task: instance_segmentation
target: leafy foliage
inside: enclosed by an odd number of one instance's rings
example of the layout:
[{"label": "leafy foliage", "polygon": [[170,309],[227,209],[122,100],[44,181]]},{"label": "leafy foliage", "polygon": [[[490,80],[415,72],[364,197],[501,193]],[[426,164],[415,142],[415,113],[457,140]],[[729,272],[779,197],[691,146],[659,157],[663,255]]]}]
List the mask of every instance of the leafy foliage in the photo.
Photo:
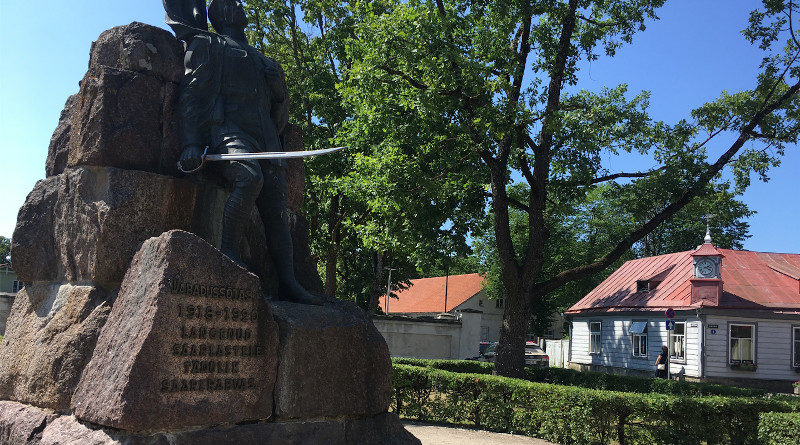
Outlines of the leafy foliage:
[{"label": "leafy foliage", "polygon": [[6,264],[10,263],[10,256],[11,240],[8,238],[0,236],[0,264]]},{"label": "leafy foliage", "polygon": [[773,412],[769,413],[762,413],[759,418],[758,435],[761,442],[766,445],[792,445],[800,443],[800,413],[782,413]]},{"label": "leafy foliage", "polygon": [[[786,82],[796,71],[792,42],[783,50],[777,48],[782,24],[776,17],[792,7],[791,3],[767,1],[764,14],[754,15],[745,36],[761,44],[768,56],[753,90],[724,94],[673,125],[649,117],[649,93],[630,93],[624,84],[597,92],[571,91],[581,75],[578,62],[612,55],[654,19],[662,0],[600,1],[402,1],[354,3],[354,38],[345,47],[353,63],[339,90],[354,110],[348,127],[402,147],[404,140],[442,142],[441,156],[456,154],[459,163],[443,162],[459,179],[490,183],[491,220],[484,242],[495,252],[490,273],[498,275],[506,301],[506,314],[498,356],[498,372],[508,375],[521,373],[524,333],[534,308],[553,308],[550,294],[590,286],[605,269],[644,249],[648,254],[680,245],[682,251],[692,244],[681,231],[697,224],[687,212],[718,206],[728,219],[719,223],[730,233],[727,242],[736,247],[746,229],[740,221],[749,211],[731,195],[746,188],[753,173],[766,179],[769,168],[776,165],[786,145],[796,143],[798,132],[797,86]],[[610,172],[602,160],[627,152],[652,159],[657,167],[645,172]],[[734,142],[717,159],[708,159],[709,145],[726,134]],[[580,225],[593,220],[593,212],[612,216],[604,226],[585,232]],[[724,166],[732,165],[735,181],[732,188],[718,179]],[[458,165],[474,167],[477,180],[462,175]],[[578,256],[558,258],[576,244]],[[686,208],[696,197],[709,199]]]},{"label": "leafy foliage", "polygon": [[[256,45],[285,64],[296,123],[302,124],[306,147],[349,145],[345,155],[309,160],[307,211],[314,235],[312,249],[322,262],[328,291],[342,298],[361,296],[363,306],[373,310],[382,291],[384,266],[396,268],[395,282],[405,282],[421,271],[440,272],[471,265],[465,241],[469,233],[479,233],[478,256],[506,301],[504,327],[498,352],[498,371],[508,376],[522,372],[524,335],[531,315],[562,307],[602,278],[608,268],[630,257],[685,249],[695,244],[699,213],[718,213],[718,244],[739,247],[748,227],[741,221],[750,211],[734,198],[755,176],[765,180],[789,144],[796,144],[800,127],[796,78],[800,73],[794,25],[798,17],[795,2],[764,0],[762,9],[753,12],[744,36],[765,51],[760,74],[750,91],[723,93],[674,124],[651,119],[649,92],[630,92],[624,83],[597,91],[576,91],[582,61],[612,56],[647,26],[665,0],[592,1],[394,0],[334,3],[324,0],[248,0],[253,25],[248,32]],[[603,160],[629,154],[653,160],[654,169],[638,172],[610,172]],[[708,154],[720,138],[735,141],[715,159]],[[734,180],[730,185],[719,178],[726,165],[732,169]],[[484,218],[488,199],[491,220]]]},{"label": "leafy foliage", "polygon": [[379,105],[391,113],[401,114],[406,118],[402,125],[394,125],[367,109],[348,85],[359,80],[351,49],[357,24],[364,21],[372,8],[380,8],[380,2],[367,6],[360,2],[340,3],[316,0],[255,0],[247,2],[251,23],[249,37],[259,49],[281,61],[286,71],[292,102],[293,121],[301,124],[306,149],[345,144],[349,148],[340,155],[308,160],[306,212],[312,228],[312,250],[320,261],[328,292],[344,299],[355,299],[366,308],[374,308],[377,294],[382,293],[384,266],[396,269],[393,276],[396,285],[415,277],[418,270],[441,265],[448,252],[464,256],[468,251],[465,238],[484,204],[482,193],[485,182],[474,175],[478,165],[460,161],[469,150],[454,151],[446,135],[429,138],[447,117],[431,120],[433,113],[395,97],[391,87],[374,91],[385,96]]}]

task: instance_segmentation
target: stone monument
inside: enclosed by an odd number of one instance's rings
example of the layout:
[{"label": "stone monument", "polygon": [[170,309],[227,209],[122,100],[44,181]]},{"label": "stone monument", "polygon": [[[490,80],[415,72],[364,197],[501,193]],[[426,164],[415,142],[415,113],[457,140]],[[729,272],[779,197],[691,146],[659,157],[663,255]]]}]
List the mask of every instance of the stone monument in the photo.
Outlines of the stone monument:
[{"label": "stone monument", "polygon": [[[15,271],[26,286],[16,297],[0,349],[0,443],[173,444],[267,443],[288,444],[419,444],[388,410],[391,393],[391,368],[386,343],[363,312],[353,304],[325,298],[308,246],[308,226],[301,214],[304,178],[303,161],[288,161],[286,167],[286,223],[291,236],[292,267],[296,282],[320,304],[302,304],[288,294],[257,207],[246,209],[235,260],[219,250],[225,230],[222,216],[233,186],[210,167],[193,176],[180,173],[176,165],[183,152],[179,101],[184,49],[171,33],[148,25],[135,23],[105,31],[92,46],[89,67],[77,94],[68,99],[50,144],[45,179],[37,183],[19,212],[11,250]],[[288,124],[282,134],[284,150],[303,149],[298,129]]]}]

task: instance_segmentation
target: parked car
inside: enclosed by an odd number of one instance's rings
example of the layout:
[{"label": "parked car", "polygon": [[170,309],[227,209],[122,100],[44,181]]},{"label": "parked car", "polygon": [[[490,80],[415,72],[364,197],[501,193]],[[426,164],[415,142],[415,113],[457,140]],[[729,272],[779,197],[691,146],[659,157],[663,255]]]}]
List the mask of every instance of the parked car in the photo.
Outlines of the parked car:
[{"label": "parked car", "polygon": [[483,351],[480,355],[479,361],[493,363],[495,356],[495,352],[498,342],[491,342]]},{"label": "parked car", "polygon": [[536,344],[532,342],[526,342],[525,355],[525,364],[530,366],[534,366],[549,367],[549,356]]},{"label": "parked car", "polygon": [[481,361],[486,361],[484,360],[483,359],[483,355],[486,350],[490,345],[491,343],[486,341],[483,341],[479,342],[479,352],[477,356],[471,357],[466,358],[466,360]]},{"label": "parked car", "polygon": [[[527,340],[525,348],[525,364],[529,366],[541,366],[545,367],[549,366],[549,356],[535,343]],[[498,342],[492,342],[484,351],[479,358],[480,361],[492,363],[495,361],[496,351]]]}]

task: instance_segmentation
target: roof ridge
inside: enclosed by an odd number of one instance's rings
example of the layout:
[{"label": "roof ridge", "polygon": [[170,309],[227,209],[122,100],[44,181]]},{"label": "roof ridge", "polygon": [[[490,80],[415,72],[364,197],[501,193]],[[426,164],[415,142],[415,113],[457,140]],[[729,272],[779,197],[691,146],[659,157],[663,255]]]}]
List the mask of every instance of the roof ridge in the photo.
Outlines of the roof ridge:
[{"label": "roof ridge", "polygon": [[[696,251],[683,251],[628,260],[594,288],[577,301],[568,311],[572,313],[584,311],[612,311],[628,307],[649,310],[658,307],[667,306],[675,309],[697,307],[691,304],[691,279],[695,275],[691,254]],[[800,278],[800,254],[782,254],[726,249],[719,249],[727,258],[722,261],[721,275],[724,293],[716,307],[752,308],[800,310],[800,296],[797,289],[797,283]],[[646,292],[638,292],[637,280],[662,281],[656,288]]]}]

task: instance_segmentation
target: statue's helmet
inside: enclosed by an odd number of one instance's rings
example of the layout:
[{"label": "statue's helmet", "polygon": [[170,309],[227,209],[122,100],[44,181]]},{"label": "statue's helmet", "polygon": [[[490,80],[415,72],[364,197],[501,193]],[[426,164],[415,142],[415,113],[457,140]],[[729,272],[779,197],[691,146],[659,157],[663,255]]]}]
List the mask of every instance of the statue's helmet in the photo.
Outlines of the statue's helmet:
[{"label": "statue's helmet", "polygon": [[208,18],[215,30],[219,31],[227,27],[240,28],[244,29],[247,25],[247,18],[241,0],[211,0],[208,9]]}]

